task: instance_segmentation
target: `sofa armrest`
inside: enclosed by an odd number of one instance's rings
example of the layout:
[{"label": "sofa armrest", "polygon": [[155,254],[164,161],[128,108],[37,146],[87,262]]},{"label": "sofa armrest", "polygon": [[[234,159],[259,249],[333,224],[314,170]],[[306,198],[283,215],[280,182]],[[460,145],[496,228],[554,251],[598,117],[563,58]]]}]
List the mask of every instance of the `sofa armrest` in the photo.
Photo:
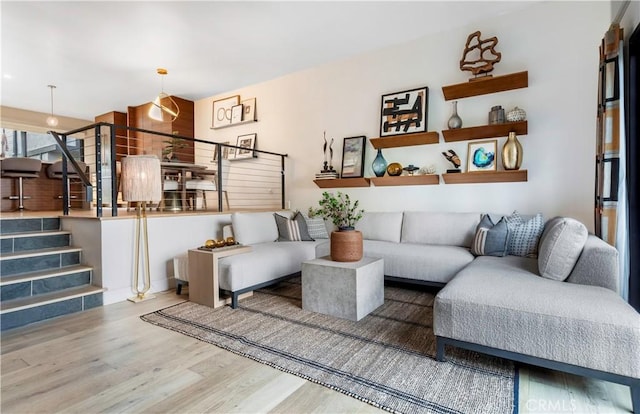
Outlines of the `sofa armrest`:
[{"label": "sofa armrest", "polygon": [[619,272],[618,251],[612,246],[590,233],[581,254],[574,268],[566,281],[572,283],[604,287],[619,293]]}]

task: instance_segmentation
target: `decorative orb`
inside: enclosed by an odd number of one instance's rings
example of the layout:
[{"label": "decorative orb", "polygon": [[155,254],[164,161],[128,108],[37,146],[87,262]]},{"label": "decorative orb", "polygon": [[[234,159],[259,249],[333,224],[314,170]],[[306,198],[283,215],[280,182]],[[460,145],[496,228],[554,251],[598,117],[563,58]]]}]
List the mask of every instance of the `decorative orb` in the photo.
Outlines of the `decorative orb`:
[{"label": "decorative orb", "polygon": [[215,243],[216,247],[222,247],[226,246],[226,242],[223,238],[223,240],[217,240]]},{"label": "decorative orb", "polygon": [[209,239],[208,241],[207,239],[204,246],[208,248],[214,248],[216,243],[215,240],[213,240]]},{"label": "decorative orb", "polygon": [[507,113],[506,117],[509,122],[515,122],[524,121],[526,118],[526,113],[523,109],[519,108],[516,105],[516,107]]},{"label": "decorative orb", "polygon": [[403,168],[401,164],[396,162],[389,164],[387,168],[387,173],[391,176],[399,176],[402,174]]},{"label": "decorative orb", "polygon": [[235,244],[235,240],[234,237],[230,236],[231,237],[227,237],[225,241],[226,241],[226,245],[233,245]]}]

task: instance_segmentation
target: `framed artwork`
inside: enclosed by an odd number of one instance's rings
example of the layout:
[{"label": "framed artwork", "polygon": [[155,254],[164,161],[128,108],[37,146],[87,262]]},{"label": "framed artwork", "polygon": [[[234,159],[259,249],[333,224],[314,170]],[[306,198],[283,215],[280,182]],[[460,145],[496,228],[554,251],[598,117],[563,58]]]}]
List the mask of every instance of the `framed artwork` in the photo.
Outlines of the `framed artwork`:
[{"label": "framed artwork", "polygon": [[226,126],[231,124],[232,116],[232,108],[239,104],[239,95],[235,95],[224,99],[215,101],[213,102],[212,123],[212,128],[218,128]]},{"label": "framed artwork", "polygon": [[496,162],[497,140],[486,140],[488,141],[475,142],[471,142],[468,144],[467,167],[467,172],[492,171],[496,171]]},{"label": "framed artwork", "polygon": [[427,132],[428,98],[428,87],[421,88],[382,95],[381,110],[380,133],[380,137],[423,132]]},{"label": "framed artwork", "polygon": [[[221,146],[222,158],[224,159],[228,159],[229,157],[229,151],[232,149],[234,150],[234,156],[235,154],[235,148],[232,148],[225,146]],[[212,152],[214,153],[213,158],[213,162],[217,162],[217,153],[218,155],[217,148]],[[227,142],[222,142],[219,144],[224,144],[229,145],[229,141],[225,141]]]},{"label": "framed artwork", "polygon": [[253,133],[238,136],[236,146],[236,150],[235,155],[233,159],[243,159],[250,158],[254,157],[254,151],[256,143],[256,138],[257,134]]},{"label": "framed artwork", "polygon": [[242,121],[243,110],[243,106],[244,105],[240,104],[238,105],[234,105],[231,109],[231,124],[233,124],[238,123]]},{"label": "framed artwork", "polygon": [[243,109],[243,115],[242,119],[246,121],[248,120],[255,121],[256,119],[256,98],[251,98],[242,101]]},{"label": "framed artwork", "polygon": [[364,171],[364,164],[366,137],[364,136],[352,137],[344,138],[343,145],[342,161],[341,178],[352,178],[363,177]]}]

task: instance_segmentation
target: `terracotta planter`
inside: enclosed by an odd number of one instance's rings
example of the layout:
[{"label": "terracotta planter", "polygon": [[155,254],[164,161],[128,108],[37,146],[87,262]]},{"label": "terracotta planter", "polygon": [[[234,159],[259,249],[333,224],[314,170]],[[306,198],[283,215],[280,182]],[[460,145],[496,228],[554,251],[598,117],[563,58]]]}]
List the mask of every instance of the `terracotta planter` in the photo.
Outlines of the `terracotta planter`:
[{"label": "terracotta planter", "polygon": [[363,256],[363,240],[361,231],[351,230],[344,230],[342,231],[335,231],[331,233],[330,248],[331,260],[339,262],[353,262],[361,260]]}]

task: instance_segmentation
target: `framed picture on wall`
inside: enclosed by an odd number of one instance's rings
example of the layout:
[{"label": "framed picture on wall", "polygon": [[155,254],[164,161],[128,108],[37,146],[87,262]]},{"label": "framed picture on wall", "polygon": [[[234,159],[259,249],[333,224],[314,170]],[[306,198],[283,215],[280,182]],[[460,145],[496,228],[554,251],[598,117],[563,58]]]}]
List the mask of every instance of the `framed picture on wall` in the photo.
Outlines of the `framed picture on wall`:
[{"label": "framed picture on wall", "polygon": [[256,119],[256,98],[252,98],[244,100],[240,103],[243,105],[243,118],[242,116],[243,121],[250,121],[248,120],[255,121]]},{"label": "framed picture on wall", "polygon": [[232,108],[239,104],[239,95],[235,95],[224,99],[215,101],[213,102],[212,121],[212,128],[218,128],[230,125],[232,122]]},{"label": "framed picture on wall", "polygon": [[240,104],[238,105],[234,105],[231,109],[231,123],[233,124],[240,123],[242,120],[243,110],[243,106],[244,105]]},{"label": "framed picture on wall", "polygon": [[236,146],[236,150],[234,159],[245,159],[254,157],[254,152],[256,141],[257,134],[253,133],[238,136]]},{"label": "framed picture on wall", "polygon": [[496,162],[497,140],[486,140],[488,141],[475,142],[471,142],[468,144],[467,165],[467,172],[492,171],[497,171]]},{"label": "framed picture on wall", "polygon": [[[220,148],[222,153],[222,158],[224,159],[228,159],[229,157],[229,150],[232,149],[234,150],[234,156],[235,154],[235,148],[231,148],[227,146],[222,146],[221,144]],[[218,153],[217,148],[213,151],[214,153],[213,158],[213,162],[216,162],[218,157],[217,156]],[[229,141],[219,143],[222,144],[229,145]]]},{"label": "framed picture on wall", "polygon": [[363,177],[364,169],[364,162],[366,138],[365,136],[352,137],[344,138],[343,145],[342,161],[341,178],[352,178]]},{"label": "framed picture on wall", "polygon": [[421,88],[388,94],[382,95],[381,110],[380,133],[380,137],[423,132],[427,132],[428,96],[428,87],[421,87]]}]

